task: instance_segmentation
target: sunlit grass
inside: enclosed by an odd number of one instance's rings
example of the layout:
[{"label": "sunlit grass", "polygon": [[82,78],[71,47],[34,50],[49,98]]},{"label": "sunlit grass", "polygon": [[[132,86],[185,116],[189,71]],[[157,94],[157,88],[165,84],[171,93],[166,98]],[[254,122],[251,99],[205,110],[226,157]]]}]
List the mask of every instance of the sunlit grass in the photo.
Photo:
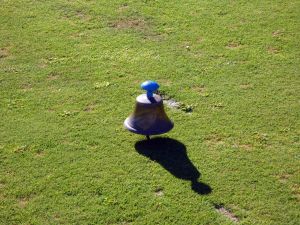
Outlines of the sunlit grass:
[{"label": "sunlit grass", "polygon": [[[299,2],[295,1],[126,1],[64,1],[18,1],[0,0],[0,224],[231,224],[237,221],[241,224],[299,224],[299,157],[299,86]],[[184,106],[176,108],[165,107],[167,114],[175,123],[174,129],[150,145],[143,142],[144,137],[132,134],[123,128],[123,121],[133,110],[136,96],[143,92],[139,88],[140,83],[149,79],[159,81],[161,93]]]}]

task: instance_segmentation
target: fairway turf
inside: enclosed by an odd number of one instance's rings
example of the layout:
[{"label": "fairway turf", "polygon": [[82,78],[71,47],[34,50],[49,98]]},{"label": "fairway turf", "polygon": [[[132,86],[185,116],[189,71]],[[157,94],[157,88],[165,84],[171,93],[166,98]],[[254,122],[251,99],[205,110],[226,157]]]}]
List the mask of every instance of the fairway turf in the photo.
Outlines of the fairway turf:
[{"label": "fairway turf", "polygon": [[[61,0],[0,0],[0,224],[171,224],[185,225],[220,224],[254,224],[295,225],[300,223],[300,123],[300,81],[299,76],[300,2],[280,0],[247,1],[151,0],[110,1],[104,0],[73,1]],[[175,126],[173,130],[148,144],[143,141],[145,137],[130,133],[123,128],[123,121],[133,110],[136,96],[144,92],[139,87],[140,83],[149,79],[157,81],[165,94],[193,109],[190,114],[184,110],[165,107],[167,114],[174,122]]]}]

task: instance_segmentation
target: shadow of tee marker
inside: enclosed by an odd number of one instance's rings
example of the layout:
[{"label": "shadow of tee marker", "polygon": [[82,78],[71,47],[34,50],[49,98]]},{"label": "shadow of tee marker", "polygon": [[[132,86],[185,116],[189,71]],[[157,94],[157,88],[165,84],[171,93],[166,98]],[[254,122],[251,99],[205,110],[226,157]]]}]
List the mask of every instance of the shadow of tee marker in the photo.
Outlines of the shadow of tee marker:
[{"label": "shadow of tee marker", "polygon": [[198,181],[201,174],[193,164],[188,157],[186,152],[186,148],[184,144],[176,140],[169,138],[154,138],[150,140],[145,140],[139,141],[135,144],[135,148],[138,153],[148,158],[153,161],[157,162],[174,176],[180,179],[187,180],[191,181],[191,186],[192,190],[201,195],[208,194],[212,191],[211,187],[204,183]]}]

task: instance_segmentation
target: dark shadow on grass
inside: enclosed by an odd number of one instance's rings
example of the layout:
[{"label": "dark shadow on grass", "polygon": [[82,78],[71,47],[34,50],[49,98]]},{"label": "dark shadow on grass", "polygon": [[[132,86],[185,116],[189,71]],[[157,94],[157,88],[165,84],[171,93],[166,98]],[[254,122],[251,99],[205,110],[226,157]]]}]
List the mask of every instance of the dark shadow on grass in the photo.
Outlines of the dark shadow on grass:
[{"label": "dark shadow on grass", "polygon": [[210,186],[204,183],[198,181],[201,174],[193,164],[188,157],[186,152],[186,148],[184,144],[176,140],[169,138],[154,138],[150,140],[145,140],[139,141],[135,144],[135,148],[138,153],[156,162],[157,162],[173,175],[178,178],[191,181],[191,186],[192,190],[201,195],[205,194],[209,194],[212,190]]}]

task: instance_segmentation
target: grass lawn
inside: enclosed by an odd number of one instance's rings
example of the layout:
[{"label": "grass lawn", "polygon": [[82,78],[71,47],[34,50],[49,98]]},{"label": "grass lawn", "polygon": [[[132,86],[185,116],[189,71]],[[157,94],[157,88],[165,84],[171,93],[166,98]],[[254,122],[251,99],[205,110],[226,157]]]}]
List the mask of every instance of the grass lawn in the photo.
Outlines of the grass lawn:
[{"label": "grass lawn", "polygon": [[[299,41],[300,37],[300,2],[295,0],[232,1],[220,0],[171,0],[80,0],[0,0],[0,224],[171,224],[187,225],[218,224],[275,224],[300,224],[300,81],[299,77],[300,67]],[[123,121],[133,110],[136,97],[143,92],[139,87],[140,83],[149,79],[157,81],[165,94],[193,109],[191,114],[182,109],[164,108],[176,126],[172,131],[146,143],[144,137],[130,133],[123,128]]]}]

